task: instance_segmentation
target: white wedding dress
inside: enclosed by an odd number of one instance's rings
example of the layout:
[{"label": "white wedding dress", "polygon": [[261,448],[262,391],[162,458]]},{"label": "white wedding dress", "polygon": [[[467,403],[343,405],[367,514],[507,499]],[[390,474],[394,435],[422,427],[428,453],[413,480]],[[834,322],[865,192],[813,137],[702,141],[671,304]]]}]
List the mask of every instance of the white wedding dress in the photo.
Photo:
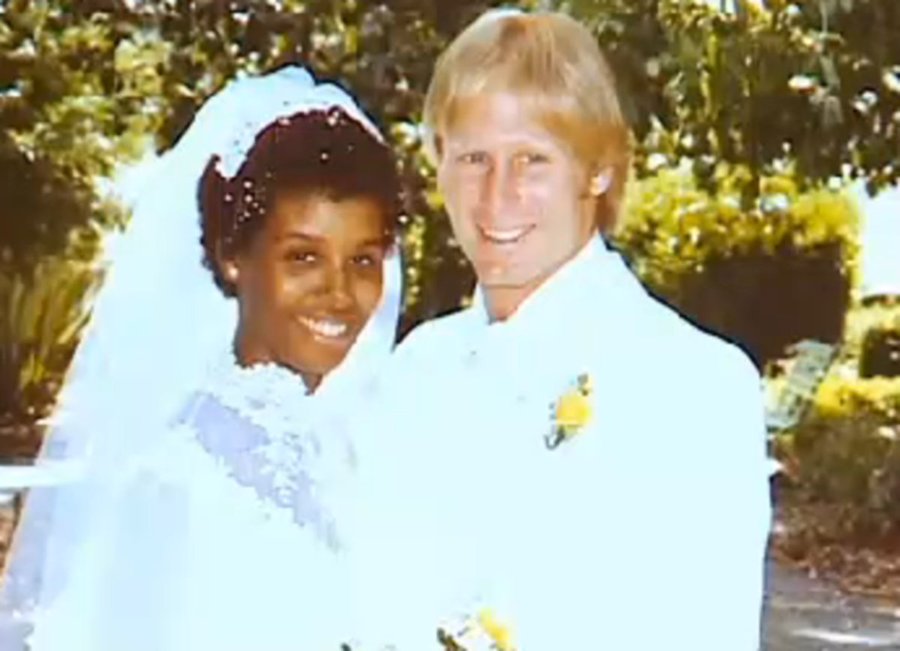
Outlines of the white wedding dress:
[{"label": "white wedding dress", "polygon": [[54,603],[37,629],[33,649],[152,650],[337,649],[352,636],[352,607],[339,521],[349,516],[341,491],[352,484],[353,451],[336,418],[315,414],[299,397],[305,391],[299,377],[274,365],[243,369],[226,359],[211,375],[211,382],[195,394],[178,420],[108,485],[109,499],[89,537],[72,559],[79,565],[62,597],[73,604]]},{"label": "white wedding dress", "polygon": [[114,250],[110,268],[72,365],[40,459],[57,460],[76,470],[64,485],[30,491],[7,564],[0,599],[6,625],[0,627],[0,646],[5,651],[247,651],[337,651],[346,643],[355,651],[366,648],[354,640],[355,592],[351,585],[347,530],[360,503],[354,495],[354,446],[342,424],[353,408],[363,410],[373,376],[393,350],[402,288],[399,254],[386,256],[381,302],[344,361],[309,395],[300,377],[276,365],[239,368],[231,352],[237,321],[235,305],[220,293],[202,262],[196,185],[211,156],[217,156],[226,175],[235,172],[261,129],[278,119],[304,111],[340,108],[382,138],[350,97],[333,85],[319,84],[302,68],[289,67],[268,75],[234,81],[206,103],[176,147],[161,158],[134,205],[131,223]]}]

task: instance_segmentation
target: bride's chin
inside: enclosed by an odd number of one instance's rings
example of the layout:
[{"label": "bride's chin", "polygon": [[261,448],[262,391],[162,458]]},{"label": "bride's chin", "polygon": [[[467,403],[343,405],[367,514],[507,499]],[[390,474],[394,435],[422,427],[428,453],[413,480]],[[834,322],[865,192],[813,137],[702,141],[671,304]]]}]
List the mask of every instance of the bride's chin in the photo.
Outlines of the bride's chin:
[{"label": "bride's chin", "polygon": [[302,355],[294,356],[292,362],[288,366],[297,373],[304,376],[309,375],[315,375],[321,377],[325,377],[339,367],[346,358],[349,348],[339,350],[329,347],[322,347],[316,346],[317,350],[305,349]]}]

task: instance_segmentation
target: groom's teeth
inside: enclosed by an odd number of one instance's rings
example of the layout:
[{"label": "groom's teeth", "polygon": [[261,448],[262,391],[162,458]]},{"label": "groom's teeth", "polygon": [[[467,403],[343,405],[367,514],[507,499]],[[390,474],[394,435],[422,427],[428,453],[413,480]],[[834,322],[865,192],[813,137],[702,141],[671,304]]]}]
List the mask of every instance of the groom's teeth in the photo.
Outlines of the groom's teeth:
[{"label": "groom's teeth", "polygon": [[528,230],[527,226],[522,228],[505,230],[482,229],[483,234],[489,239],[502,243],[510,243],[520,239]]},{"label": "groom's teeth", "polygon": [[347,323],[319,320],[315,320],[307,318],[301,318],[301,322],[308,328],[317,334],[325,337],[336,338],[344,335],[348,329]]}]

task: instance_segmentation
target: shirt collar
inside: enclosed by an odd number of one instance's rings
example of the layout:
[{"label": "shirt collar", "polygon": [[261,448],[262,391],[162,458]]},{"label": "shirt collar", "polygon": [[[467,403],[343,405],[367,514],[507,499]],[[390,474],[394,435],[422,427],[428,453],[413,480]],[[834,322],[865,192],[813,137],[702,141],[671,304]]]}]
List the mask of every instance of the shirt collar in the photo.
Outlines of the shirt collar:
[{"label": "shirt collar", "polygon": [[516,331],[538,323],[550,324],[572,316],[572,307],[590,292],[593,299],[597,300],[595,282],[614,255],[602,237],[598,235],[591,238],[574,257],[564,264],[527,297],[512,315],[503,321],[491,321],[481,284],[477,286],[469,309],[475,322],[490,332]]}]

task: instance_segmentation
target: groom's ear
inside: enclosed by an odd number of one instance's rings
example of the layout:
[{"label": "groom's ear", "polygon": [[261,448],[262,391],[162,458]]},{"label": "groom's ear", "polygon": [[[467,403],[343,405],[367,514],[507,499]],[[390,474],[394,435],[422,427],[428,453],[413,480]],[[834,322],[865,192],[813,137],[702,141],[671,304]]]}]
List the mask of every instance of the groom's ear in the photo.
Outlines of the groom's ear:
[{"label": "groom's ear", "polygon": [[589,189],[591,196],[598,197],[606,193],[612,185],[613,173],[612,169],[608,167],[604,167],[591,177]]}]

